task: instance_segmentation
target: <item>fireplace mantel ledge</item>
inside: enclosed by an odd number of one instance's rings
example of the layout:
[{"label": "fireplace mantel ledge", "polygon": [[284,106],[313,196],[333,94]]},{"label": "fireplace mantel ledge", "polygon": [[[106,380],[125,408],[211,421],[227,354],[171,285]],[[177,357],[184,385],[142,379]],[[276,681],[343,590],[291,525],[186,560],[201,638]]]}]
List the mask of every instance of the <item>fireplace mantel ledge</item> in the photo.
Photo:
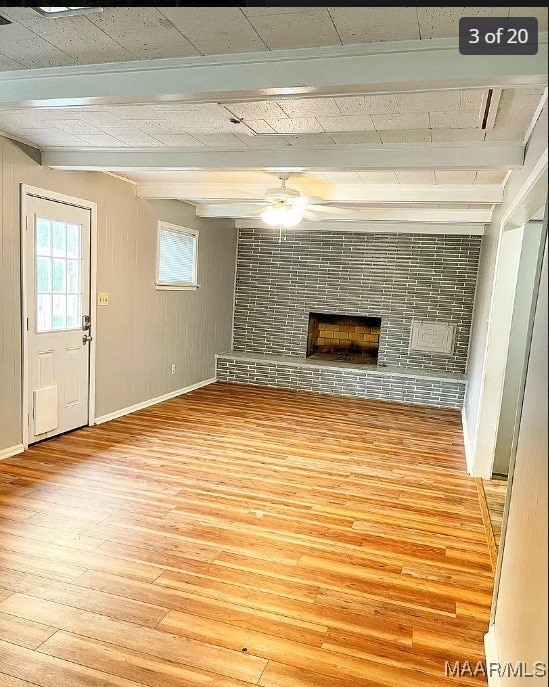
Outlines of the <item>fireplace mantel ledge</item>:
[{"label": "fireplace mantel ledge", "polygon": [[465,383],[467,378],[464,374],[442,371],[407,367],[387,366],[378,366],[303,358],[299,357],[240,351],[233,350],[215,355],[217,359],[229,359],[243,361],[284,364],[304,368],[316,367],[326,369],[349,369],[371,375],[406,377],[412,377],[433,380],[450,380]]}]

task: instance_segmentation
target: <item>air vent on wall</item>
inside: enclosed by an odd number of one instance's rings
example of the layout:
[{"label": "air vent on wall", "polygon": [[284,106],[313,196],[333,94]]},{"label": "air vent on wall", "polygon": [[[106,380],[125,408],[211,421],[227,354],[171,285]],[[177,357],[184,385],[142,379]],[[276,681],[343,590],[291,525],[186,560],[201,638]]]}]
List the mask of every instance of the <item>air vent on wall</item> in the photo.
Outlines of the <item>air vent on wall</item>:
[{"label": "air vent on wall", "polygon": [[0,26],[3,25],[7,25],[11,24],[11,21],[4,17],[0,15]]}]

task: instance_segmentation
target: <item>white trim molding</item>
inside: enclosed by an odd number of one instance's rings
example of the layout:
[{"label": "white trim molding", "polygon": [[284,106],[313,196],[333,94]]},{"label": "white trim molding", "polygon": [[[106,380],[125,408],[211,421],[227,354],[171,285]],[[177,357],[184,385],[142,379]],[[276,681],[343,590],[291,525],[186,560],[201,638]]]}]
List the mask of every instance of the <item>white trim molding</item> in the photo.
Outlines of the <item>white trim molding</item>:
[{"label": "white trim molding", "polygon": [[246,148],[241,150],[166,148],[161,149],[129,148],[67,148],[46,147],[42,153],[42,165],[55,169],[89,171],[108,171],[118,173],[135,170],[179,171],[214,170],[227,168],[234,170],[270,170],[283,169],[287,171],[378,170],[421,169],[450,170],[504,170],[523,167],[525,148],[523,143],[490,141],[475,144],[459,142],[450,143],[358,144],[350,148],[328,147],[309,148],[259,149]]},{"label": "white trim molding", "polygon": [[281,50],[103,64],[5,71],[0,76],[0,104],[4,107],[70,106],[100,104],[164,102],[229,102],[269,98],[332,96],[346,94],[384,93],[468,88],[506,88],[542,86],[547,84],[547,32],[539,34],[538,53],[517,58],[513,55],[477,56],[472,60],[464,59],[459,55],[457,38],[443,38]]},{"label": "white trim molding", "polygon": [[474,465],[474,457],[471,444],[471,438],[469,435],[469,430],[467,422],[466,411],[464,406],[461,411],[462,426],[464,449],[466,461],[467,470],[470,475],[473,475]]},{"label": "white trim molding", "polygon": [[490,670],[490,665],[497,665],[499,661],[494,628],[494,625],[490,625],[488,631],[484,636],[484,643],[486,663],[488,678],[488,687],[502,687],[502,680],[497,671],[494,672]]},{"label": "white trim molding", "polygon": [[216,378],[210,378],[186,387],[147,400],[95,418],[95,424],[98,425],[162,402],[187,393],[216,382]]},{"label": "white trim molding", "polygon": [[0,450],[0,461],[14,456],[23,453],[25,449],[24,445],[22,443]]}]

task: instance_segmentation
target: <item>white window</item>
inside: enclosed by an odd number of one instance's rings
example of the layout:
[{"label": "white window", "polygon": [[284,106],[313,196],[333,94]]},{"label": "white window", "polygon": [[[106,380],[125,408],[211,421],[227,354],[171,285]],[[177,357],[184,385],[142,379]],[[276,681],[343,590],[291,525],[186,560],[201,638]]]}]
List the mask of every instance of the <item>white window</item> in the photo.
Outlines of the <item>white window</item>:
[{"label": "white window", "polygon": [[198,231],[173,225],[163,222],[159,222],[158,229],[158,242],[156,288],[175,290],[180,289],[194,289],[198,287],[197,278]]}]

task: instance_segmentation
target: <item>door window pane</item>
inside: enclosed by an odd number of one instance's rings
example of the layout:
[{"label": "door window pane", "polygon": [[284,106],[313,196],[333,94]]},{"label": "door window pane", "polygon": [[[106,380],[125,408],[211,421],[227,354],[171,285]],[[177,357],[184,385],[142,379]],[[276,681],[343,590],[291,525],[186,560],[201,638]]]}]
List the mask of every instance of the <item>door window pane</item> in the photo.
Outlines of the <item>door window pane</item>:
[{"label": "door window pane", "polygon": [[66,257],[66,224],[62,222],[52,221],[52,255],[58,257]]},{"label": "door window pane", "polygon": [[37,331],[41,332],[46,331],[50,331],[52,328],[52,296],[48,294],[39,294],[37,298]]},{"label": "door window pane", "polygon": [[50,293],[52,289],[51,260],[47,257],[37,257],[37,293]]},{"label": "door window pane", "polygon": [[36,251],[37,255],[51,255],[51,223],[49,220],[42,218],[37,218],[36,227]]},{"label": "door window pane", "polygon": [[66,295],[53,295],[53,305],[52,328],[55,329],[62,329],[66,328]]},{"label": "door window pane", "polygon": [[54,293],[66,293],[66,261],[62,259],[53,259],[52,282],[52,289]]},{"label": "door window pane", "polygon": [[67,293],[79,293],[79,280],[80,262],[75,260],[67,260]]},{"label": "door window pane", "polygon": [[81,228],[79,225],[75,225],[67,224],[67,242],[66,240],[67,257],[76,259],[80,258],[80,238]]},{"label": "door window pane", "polygon": [[36,309],[36,331],[41,332],[80,327],[81,318],[81,302],[82,298],[81,275],[82,262],[81,243],[82,226],[36,217],[35,232],[35,287]]},{"label": "door window pane", "polygon": [[67,295],[67,318],[66,327],[76,327],[80,324],[79,319],[79,302],[80,298],[79,295]]}]

